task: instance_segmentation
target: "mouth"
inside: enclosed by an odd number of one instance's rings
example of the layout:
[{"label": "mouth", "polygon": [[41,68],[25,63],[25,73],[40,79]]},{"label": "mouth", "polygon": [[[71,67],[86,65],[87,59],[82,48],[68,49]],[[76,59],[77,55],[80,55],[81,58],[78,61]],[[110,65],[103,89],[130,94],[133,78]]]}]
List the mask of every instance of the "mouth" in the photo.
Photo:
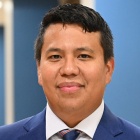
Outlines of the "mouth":
[{"label": "mouth", "polygon": [[59,84],[58,83],[57,89],[58,87],[61,91],[70,93],[71,92],[75,92],[79,90],[83,87],[85,86],[81,84],[76,82],[64,82]]}]

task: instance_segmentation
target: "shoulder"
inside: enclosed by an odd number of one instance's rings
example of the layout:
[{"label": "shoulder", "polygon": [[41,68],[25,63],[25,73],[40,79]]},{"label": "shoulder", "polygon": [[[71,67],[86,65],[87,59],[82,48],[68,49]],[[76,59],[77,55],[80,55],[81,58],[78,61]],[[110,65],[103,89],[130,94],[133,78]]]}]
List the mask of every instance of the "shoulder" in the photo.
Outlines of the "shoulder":
[{"label": "shoulder", "polygon": [[45,127],[45,117],[46,109],[43,110],[43,111],[31,117],[29,117],[25,119],[19,121],[9,125],[1,126],[0,129],[0,140],[16,140],[21,136],[25,135],[27,133],[32,130],[36,130],[37,127],[39,129],[42,128],[44,129]]},{"label": "shoulder", "polygon": [[[126,120],[119,117],[113,114],[105,104],[105,107],[103,115],[99,126],[100,126],[102,126],[102,128],[101,127],[99,127],[98,131],[99,130],[103,130],[101,129],[103,128],[104,130],[104,132],[109,132],[112,136],[120,139],[121,140],[139,140],[140,138],[140,127],[139,127],[135,125],[130,122],[126,121]],[[107,133],[104,133],[104,134],[105,135]],[[100,135],[100,133],[97,134]]]},{"label": "shoulder", "polygon": [[121,118],[117,118],[119,119],[121,123],[123,128],[123,132],[129,139],[138,140],[140,139],[140,127],[139,127],[132,123]]},{"label": "shoulder", "polygon": [[0,127],[0,140],[2,139],[3,140],[8,140],[10,137],[11,140],[15,140],[19,135],[24,133],[25,129],[23,128],[24,124],[25,124],[33,117],[30,117],[19,121],[12,124],[1,126]]}]

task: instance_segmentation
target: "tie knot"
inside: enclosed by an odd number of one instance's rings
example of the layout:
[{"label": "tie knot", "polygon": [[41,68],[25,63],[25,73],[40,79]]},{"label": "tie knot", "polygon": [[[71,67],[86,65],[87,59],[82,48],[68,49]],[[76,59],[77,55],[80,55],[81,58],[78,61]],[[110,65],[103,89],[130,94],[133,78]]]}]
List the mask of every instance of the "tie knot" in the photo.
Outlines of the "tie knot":
[{"label": "tie knot", "polygon": [[76,139],[80,133],[80,131],[76,130],[71,130],[71,131],[67,129],[65,130],[61,130],[63,131],[59,132],[59,134],[63,139],[64,140],[76,140]]}]

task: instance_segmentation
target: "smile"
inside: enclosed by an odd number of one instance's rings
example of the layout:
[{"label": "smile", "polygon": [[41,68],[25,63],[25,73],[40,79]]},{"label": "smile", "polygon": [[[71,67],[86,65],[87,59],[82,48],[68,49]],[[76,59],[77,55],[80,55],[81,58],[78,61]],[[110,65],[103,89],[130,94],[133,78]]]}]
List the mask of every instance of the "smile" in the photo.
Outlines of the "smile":
[{"label": "smile", "polygon": [[64,92],[74,92],[78,90],[82,87],[85,87],[83,85],[78,83],[72,82],[63,82],[65,83],[60,83],[58,86],[59,89]]}]

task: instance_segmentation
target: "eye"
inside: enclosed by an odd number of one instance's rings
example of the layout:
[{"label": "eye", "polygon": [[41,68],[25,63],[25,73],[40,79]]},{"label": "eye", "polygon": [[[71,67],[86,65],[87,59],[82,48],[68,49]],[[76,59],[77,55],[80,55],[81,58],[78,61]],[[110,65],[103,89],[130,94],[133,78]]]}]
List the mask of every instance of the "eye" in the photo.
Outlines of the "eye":
[{"label": "eye", "polygon": [[78,57],[78,58],[83,60],[91,58],[91,56],[87,54],[80,54]]},{"label": "eye", "polygon": [[49,56],[49,59],[52,61],[57,61],[61,59],[62,57],[59,55],[53,55]]}]

